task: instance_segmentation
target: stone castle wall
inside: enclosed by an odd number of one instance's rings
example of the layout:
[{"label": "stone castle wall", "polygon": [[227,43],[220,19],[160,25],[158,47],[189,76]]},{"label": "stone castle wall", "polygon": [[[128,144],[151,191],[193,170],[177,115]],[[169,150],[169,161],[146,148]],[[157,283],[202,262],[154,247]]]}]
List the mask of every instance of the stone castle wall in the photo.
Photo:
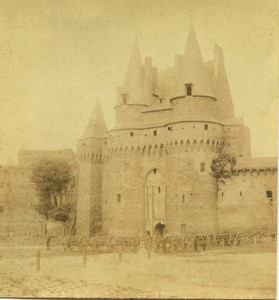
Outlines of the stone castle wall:
[{"label": "stone castle wall", "polygon": [[[274,228],[276,208],[257,201],[257,194],[263,187],[269,185],[265,181],[267,177],[259,176],[256,186],[246,179],[243,182],[243,193],[250,189],[250,198],[243,203],[244,197],[236,194],[232,196],[233,191],[239,188],[239,183],[235,177],[224,186],[223,197],[218,196],[215,182],[211,175],[210,164],[220,151],[225,149],[229,152],[240,157],[250,151],[249,142],[247,147],[241,143],[243,136],[237,133],[244,132],[247,136],[246,128],[242,126],[234,126],[231,135],[227,139],[227,126],[209,122],[199,122],[177,122],[163,127],[139,129],[115,130],[108,133],[108,138],[99,140],[96,148],[96,142],[79,152],[80,167],[85,176],[81,175],[83,190],[86,183],[91,198],[85,203],[80,202],[80,224],[88,222],[87,228],[82,230],[93,232],[90,223],[102,220],[102,234],[123,235],[144,234],[148,231],[152,232],[156,223],[163,222],[171,233],[181,234],[186,232],[190,233],[244,230],[263,228],[268,224],[267,228]],[[166,216],[153,219],[147,216],[148,207],[146,201],[148,191],[146,182],[149,174],[152,170],[156,170],[162,174],[164,181],[158,183],[164,190],[166,197]],[[258,209],[263,211],[264,218],[252,219]],[[276,186],[274,173],[270,179],[273,191]],[[91,220],[84,221],[90,210]],[[202,162],[204,165],[204,173],[200,170]],[[274,195],[274,204],[278,198]]]},{"label": "stone castle wall", "polygon": [[34,186],[29,179],[31,170],[30,169],[14,167],[1,167],[0,170],[0,231],[3,232],[26,233],[35,233],[42,234],[44,229],[44,219],[35,211],[34,206],[38,203],[39,197]]},{"label": "stone castle wall", "polygon": [[[92,224],[98,224],[102,219],[102,234],[129,236],[136,234],[143,235],[148,232],[154,235],[164,224],[169,232],[175,234],[217,232],[236,229],[243,230],[254,228],[257,223],[272,228],[270,216],[275,214],[275,207],[260,201],[262,190],[272,182],[272,190],[276,186],[274,178],[267,182],[267,176],[261,180],[260,175],[256,184],[252,179],[240,181],[241,175],[232,179],[223,187],[222,196],[218,195],[218,184],[211,174],[211,162],[220,153],[232,154],[237,160],[251,158],[250,133],[242,119],[234,118],[234,109],[224,63],[222,48],[215,44],[213,60],[204,63],[194,30],[191,26],[183,55],[176,55],[174,67],[158,72],[152,65],[151,59],[147,57],[143,65],[137,42],[133,47],[131,57],[123,85],[117,88],[117,99],[115,109],[116,119],[114,128],[108,131],[98,101],[84,133],[78,143],[77,154],[80,166],[78,217],[78,233],[85,235],[94,234]],[[234,193],[241,185],[247,197],[243,203],[243,196]],[[256,221],[251,218],[259,208],[263,210],[263,218],[257,216]]]},{"label": "stone castle wall", "polygon": [[233,231],[241,231],[245,230],[252,231],[265,231],[269,230],[276,231],[277,223],[277,170],[251,170],[239,170],[231,179],[227,180],[225,184],[221,184],[218,194],[218,208],[220,228],[224,231],[232,232]]},{"label": "stone castle wall", "polygon": [[18,164],[14,166],[0,166],[0,232],[31,233],[44,234],[45,219],[34,209],[39,202],[39,196],[35,184],[31,182],[30,178],[34,164],[43,158],[63,158],[71,164],[72,172],[72,179],[69,184],[67,191],[64,197],[65,200],[71,202],[75,202],[77,198],[77,188],[78,172],[75,155],[72,150],[44,151],[38,151],[20,150],[18,154]]},{"label": "stone castle wall", "polygon": [[[105,233],[116,235],[144,234],[148,231],[152,232],[155,225],[160,222],[164,223],[170,232],[178,233],[185,229],[189,232],[214,232],[218,231],[216,186],[210,174],[210,166],[212,160],[224,146],[222,137],[223,129],[219,124],[209,124],[205,122],[178,122],[164,127],[133,130],[110,131],[103,157],[103,229]],[[155,194],[159,186],[161,193],[165,193],[165,216],[147,216],[147,192]],[[165,180],[159,179],[149,185],[147,181],[150,173],[154,170],[158,171]],[[204,170],[201,171],[201,164],[204,164]]]}]

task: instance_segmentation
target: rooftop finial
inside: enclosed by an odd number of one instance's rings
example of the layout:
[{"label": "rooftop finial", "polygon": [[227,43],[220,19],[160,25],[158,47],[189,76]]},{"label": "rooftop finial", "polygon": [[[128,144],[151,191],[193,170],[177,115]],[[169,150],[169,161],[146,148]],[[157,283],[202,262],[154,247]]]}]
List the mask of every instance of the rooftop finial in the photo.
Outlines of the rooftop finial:
[{"label": "rooftop finial", "polygon": [[193,27],[193,12],[191,4],[189,6],[190,22],[190,27]]},{"label": "rooftop finial", "polygon": [[104,118],[99,100],[98,96],[95,101],[93,110],[87,126],[82,136],[81,135],[82,140],[84,138],[94,137],[99,138],[104,136],[107,130],[106,124]]}]

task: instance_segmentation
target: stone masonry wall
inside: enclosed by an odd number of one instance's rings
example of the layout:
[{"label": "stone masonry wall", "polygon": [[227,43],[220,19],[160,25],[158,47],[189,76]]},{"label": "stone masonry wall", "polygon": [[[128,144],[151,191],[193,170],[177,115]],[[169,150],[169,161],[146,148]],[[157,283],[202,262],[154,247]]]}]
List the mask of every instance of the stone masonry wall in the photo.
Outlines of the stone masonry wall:
[{"label": "stone masonry wall", "polygon": [[225,232],[240,231],[274,230],[276,230],[277,210],[277,172],[269,170],[247,170],[245,171],[241,171],[225,183],[220,185],[220,190],[218,194],[218,208],[219,214],[220,230]]}]

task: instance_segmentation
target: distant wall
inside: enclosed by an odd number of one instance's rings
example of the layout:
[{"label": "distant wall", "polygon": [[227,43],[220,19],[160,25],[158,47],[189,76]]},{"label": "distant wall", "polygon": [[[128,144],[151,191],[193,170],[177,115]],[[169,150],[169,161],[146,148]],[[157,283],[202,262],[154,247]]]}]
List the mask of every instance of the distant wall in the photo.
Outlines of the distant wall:
[{"label": "distant wall", "polygon": [[30,178],[34,164],[43,158],[62,158],[69,162],[72,169],[72,177],[65,195],[64,194],[64,199],[70,202],[75,202],[77,197],[77,190],[78,170],[75,158],[75,153],[71,150],[47,151],[37,151],[19,150],[19,161],[17,166],[0,166],[0,232],[10,232],[19,233],[23,232],[28,233],[36,233],[40,234],[44,231],[45,219],[35,210],[35,206],[39,203],[39,196],[35,184],[30,181]]}]

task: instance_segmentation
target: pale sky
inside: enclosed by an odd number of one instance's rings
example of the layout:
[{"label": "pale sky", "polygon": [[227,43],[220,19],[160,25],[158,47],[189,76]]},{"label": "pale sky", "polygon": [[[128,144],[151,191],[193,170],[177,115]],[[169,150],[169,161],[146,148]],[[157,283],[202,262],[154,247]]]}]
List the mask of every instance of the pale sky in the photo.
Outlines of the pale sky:
[{"label": "pale sky", "polygon": [[137,31],[142,57],[152,56],[154,65],[161,69],[172,67],[175,53],[183,54],[192,16],[192,20],[204,60],[213,59],[213,47],[215,43],[223,47],[226,67],[237,117],[244,117],[246,125],[250,126],[252,153],[254,157],[269,156],[277,156],[277,48],[278,26],[277,20],[278,8],[276,1],[260,0],[191,0],[145,0],[135,1],[109,0],[105,1],[83,0],[23,0],[0,0],[0,164],[16,163],[18,149],[56,149],[69,148],[76,149],[76,141],[86,127],[95,99],[99,97],[108,127],[112,129],[114,122],[114,107],[117,85],[121,85],[128,65],[130,53]]}]

